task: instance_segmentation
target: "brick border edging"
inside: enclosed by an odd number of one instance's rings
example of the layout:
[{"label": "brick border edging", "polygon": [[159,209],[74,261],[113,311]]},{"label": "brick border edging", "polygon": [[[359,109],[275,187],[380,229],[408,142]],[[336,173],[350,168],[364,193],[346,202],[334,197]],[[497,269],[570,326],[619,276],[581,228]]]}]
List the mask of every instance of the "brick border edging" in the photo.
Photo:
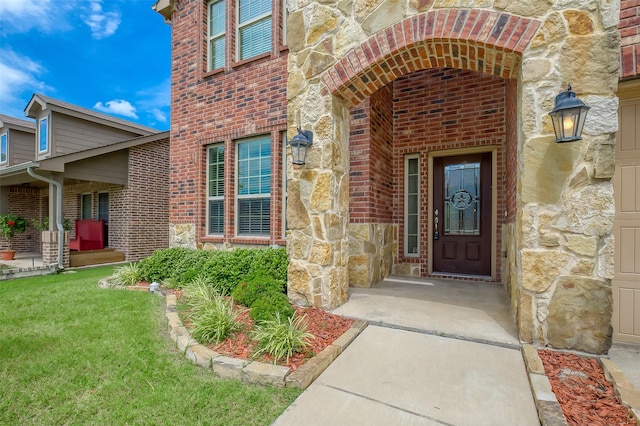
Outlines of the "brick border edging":
[{"label": "brick border edging", "polygon": [[168,330],[171,337],[175,342],[179,350],[183,352],[188,359],[192,360],[195,364],[206,368],[210,368],[221,377],[238,379],[244,382],[285,387],[297,388],[303,390],[307,388],[344,350],[368,325],[365,321],[357,320],[350,328],[331,344],[296,370],[292,371],[289,367],[280,366],[268,363],[228,357],[220,354],[196,342],[191,336],[180,320],[176,307],[176,296],[172,294],[166,294],[166,314]]},{"label": "brick border edging", "polygon": [[552,390],[550,382],[545,373],[543,364],[538,354],[537,348],[529,344],[523,344],[521,351],[525,364],[530,385],[538,413],[538,416],[542,426],[563,426],[568,424],[557,399]]},{"label": "brick border edging", "polygon": [[[529,344],[523,344],[522,349],[522,355],[525,362],[529,380],[541,424],[545,426],[568,425],[556,396],[553,392],[549,381],[545,373],[543,364],[538,354],[537,348]],[[640,425],[640,393],[627,378],[614,361],[606,358],[597,358],[604,371],[605,377],[613,386],[623,405],[629,408],[637,424]]]}]

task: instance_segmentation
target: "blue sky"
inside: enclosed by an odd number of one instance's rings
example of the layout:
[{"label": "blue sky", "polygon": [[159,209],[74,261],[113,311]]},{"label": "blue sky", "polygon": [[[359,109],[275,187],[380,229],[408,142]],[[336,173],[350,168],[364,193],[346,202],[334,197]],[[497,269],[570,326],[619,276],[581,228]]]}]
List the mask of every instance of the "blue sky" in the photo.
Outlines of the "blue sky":
[{"label": "blue sky", "polygon": [[24,119],[24,111],[33,93],[40,93],[67,102],[99,111],[161,130],[169,130],[171,27],[165,23],[161,15],[152,10],[153,0],[0,0],[0,113]]}]

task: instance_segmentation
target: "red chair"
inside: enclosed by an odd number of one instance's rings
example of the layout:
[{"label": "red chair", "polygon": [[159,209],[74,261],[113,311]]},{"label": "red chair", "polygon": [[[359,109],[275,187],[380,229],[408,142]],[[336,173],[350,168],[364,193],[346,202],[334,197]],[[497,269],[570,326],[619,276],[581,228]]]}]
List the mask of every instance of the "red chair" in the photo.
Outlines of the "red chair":
[{"label": "red chair", "polygon": [[104,219],[84,219],[84,220],[75,220],[75,238],[70,240],[69,245],[70,250],[84,251],[85,250],[98,250],[104,248]]}]

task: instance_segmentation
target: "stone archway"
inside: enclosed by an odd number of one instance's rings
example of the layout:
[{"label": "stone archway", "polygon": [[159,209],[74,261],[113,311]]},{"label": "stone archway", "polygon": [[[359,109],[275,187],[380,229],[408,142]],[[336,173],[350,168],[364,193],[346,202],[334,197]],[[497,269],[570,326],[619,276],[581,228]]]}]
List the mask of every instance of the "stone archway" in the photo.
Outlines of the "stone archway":
[{"label": "stone archway", "polygon": [[[330,309],[342,304],[347,298],[349,245],[347,233],[349,223],[348,150],[350,108],[402,75],[437,66],[477,71],[516,80],[518,126],[513,132],[517,145],[508,154],[513,176],[511,221],[502,233],[509,274],[506,282],[522,340],[597,352],[606,350],[610,305],[611,230],[613,219],[606,204],[611,196],[609,154],[613,139],[608,123],[615,112],[603,111],[616,100],[618,42],[614,6],[601,4],[599,10],[559,10],[548,7],[530,7],[529,2],[497,2],[493,10],[438,8],[428,1],[421,12],[382,0],[371,5],[356,1],[350,10],[342,4],[307,3],[291,13],[288,26],[295,29],[297,38],[289,44],[288,114],[290,135],[299,127],[314,131],[314,143],[305,166],[288,166],[287,246],[290,259],[288,290],[291,300]],[[583,143],[564,146],[553,143],[551,122],[546,115],[552,107],[555,96],[569,80],[592,108]],[[589,318],[582,323],[563,326],[564,316],[572,314]],[[578,205],[578,199],[586,197],[588,206]],[[585,293],[598,294],[595,299]]]},{"label": "stone archway", "polygon": [[[509,79],[517,76],[523,53],[542,23],[538,20],[522,18],[508,13],[468,9],[441,9],[406,18],[373,35],[348,52],[320,75],[321,79],[311,78],[320,58],[317,53],[308,52],[300,70],[306,78],[303,83],[293,74],[289,81],[290,102],[288,110],[293,126],[310,121],[315,134],[314,145],[305,167],[288,168],[288,246],[290,259],[289,282],[289,296],[298,303],[333,308],[345,302],[348,288],[348,242],[347,235],[349,202],[346,146],[348,142],[348,109],[399,77],[412,72],[435,67],[450,67],[482,72]],[[296,92],[305,92],[303,96],[292,96]],[[301,91],[300,83],[307,86]]]}]

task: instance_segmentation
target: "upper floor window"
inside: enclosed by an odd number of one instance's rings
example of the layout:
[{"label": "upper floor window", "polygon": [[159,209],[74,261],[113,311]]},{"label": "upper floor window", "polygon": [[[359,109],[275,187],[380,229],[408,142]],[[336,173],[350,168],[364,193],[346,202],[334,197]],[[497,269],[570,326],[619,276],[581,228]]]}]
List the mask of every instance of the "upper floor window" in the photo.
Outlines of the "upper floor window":
[{"label": "upper floor window", "polygon": [[224,231],[224,148],[223,144],[217,144],[207,148],[207,234],[212,235],[222,235]]},{"label": "upper floor window", "polygon": [[271,165],[271,137],[267,135],[261,137],[245,141],[239,142],[237,148],[237,206],[236,210],[237,222],[237,235],[270,236],[270,218]]},{"label": "upper floor window", "polygon": [[8,160],[8,132],[4,132],[4,133],[0,135],[0,164],[5,164]]},{"label": "upper floor window", "polygon": [[238,20],[239,60],[247,59],[260,54],[271,51],[272,41],[272,0],[239,0]]},{"label": "upper floor window", "polygon": [[225,43],[226,39],[225,34],[225,18],[226,14],[225,7],[225,0],[215,0],[210,2],[208,7],[209,11],[208,15],[209,21],[208,30],[209,66],[209,70],[225,67]]},{"label": "upper floor window", "polygon": [[44,153],[49,151],[49,116],[39,119],[38,130],[38,149],[39,153]]}]

